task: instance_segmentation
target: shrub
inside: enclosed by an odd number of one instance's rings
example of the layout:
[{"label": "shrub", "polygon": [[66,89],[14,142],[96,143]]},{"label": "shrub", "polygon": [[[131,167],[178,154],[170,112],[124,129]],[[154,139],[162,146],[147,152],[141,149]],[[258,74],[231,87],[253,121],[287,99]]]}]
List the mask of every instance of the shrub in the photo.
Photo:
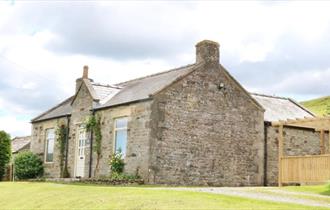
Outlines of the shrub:
[{"label": "shrub", "polygon": [[121,174],[123,172],[125,163],[124,164],[124,160],[123,160],[121,151],[120,150],[116,152],[111,156],[110,163],[111,173],[114,174],[112,173]]},{"label": "shrub", "polygon": [[0,182],[3,178],[3,175],[4,177],[6,171],[7,165],[10,161],[11,155],[11,142],[10,135],[5,132],[6,131],[0,131]]},{"label": "shrub", "polygon": [[44,168],[43,167],[42,160],[37,155],[32,153],[33,152],[22,152],[17,155],[14,161],[14,165],[15,177],[19,179],[31,179],[35,178],[40,177],[43,175]]},{"label": "shrub", "polygon": [[136,180],[141,179],[141,177],[137,175],[132,175],[124,173],[119,173],[113,172],[109,178],[112,180],[116,180],[120,181],[125,180]]}]

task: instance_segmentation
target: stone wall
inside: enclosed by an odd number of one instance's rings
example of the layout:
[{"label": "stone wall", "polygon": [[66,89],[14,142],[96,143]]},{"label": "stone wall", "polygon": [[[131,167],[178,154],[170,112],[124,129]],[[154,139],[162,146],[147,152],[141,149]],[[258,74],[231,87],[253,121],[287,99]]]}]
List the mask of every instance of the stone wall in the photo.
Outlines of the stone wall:
[{"label": "stone wall", "polygon": [[[311,155],[316,155],[320,154],[320,133],[313,130],[296,128],[284,127],[283,131],[284,141],[284,155],[290,156]],[[267,185],[277,185],[278,177],[278,128],[267,126]],[[325,152],[329,153],[329,136],[327,132],[325,135]]]},{"label": "stone wall", "polygon": [[63,118],[61,118],[34,123],[32,124],[31,149],[32,152],[39,155],[43,161],[44,162],[45,172],[45,177],[49,177],[53,178],[56,177],[60,177],[60,166],[59,155],[60,155],[58,142],[55,139],[53,162],[51,163],[47,163],[45,162],[46,134],[46,130],[53,128],[56,132],[57,127],[63,124],[66,124],[67,120],[64,116]]},{"label": "stone wall", "polygon": [[[152,117],[152,151],[150,183],[161,184],[195,185],[236,186],[263,185],[263,154],[264,150],[263,137],[263,109],[256,105],[241,87],[217,65],[203,65],[182,80],[172,85],[155,96]],[[221,83],[225,84],[223,88],[219,87]]]},{"label": "stone wall", "polygon": [[[110,173],[109,160],[114,151],[114,123],[116,118],[123,117],[128,117],[128,131],[127,148],[125,160],[125,172],[132,175],[139,174],[147,183],[148,179],[148,174],[150,142],[150,123],[151,101],[142,102],[128,105],[119,106],[108,109],[98,111],[95,113],[101,116],[102,134],[102,157],[100,161],[100,170],[98,176],[103,175],[109,175]],[[93,169],[95,169],[96,157],[94,154],[93,163]]]},{"label": "stone wall", "polygon": [[[77,145],[79,126],[84,124],[89,116],[91,116],[91,112],[93,101],[93,99],[88,90],[84,82],[82,84],[72,104],[72,110],[70,124],[69,144],[68,157],[68,167],[71,177],[75,177],[75,164],[77,152]],[[84,177],[88,177],[89,173],[90,151],[90,143],[89,138],[86,142],[85,151]]]}]

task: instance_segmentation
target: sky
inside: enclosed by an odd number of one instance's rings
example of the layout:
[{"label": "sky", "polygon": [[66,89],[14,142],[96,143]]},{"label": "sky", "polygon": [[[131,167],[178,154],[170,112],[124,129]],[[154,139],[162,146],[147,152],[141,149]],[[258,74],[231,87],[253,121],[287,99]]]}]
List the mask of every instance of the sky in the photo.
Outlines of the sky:
[{"label": "sky", "polygon": [[218,2],[214,1],[96,1],[11,1],[0,1],[0,129],[9,132],[12,137],[31,134],[31,119],[72,95],[74,91],[76,78],[81,77],[83,66],[88,64],[90,78],[97,82],[111,84],[189,64],[195,63],[195,44],[199,41],[206,39],[220,42],[220,61],[229,71],[248,91],[266,94],[289,97],[299,101],[330,95],[330,11],[330,2],[322,1],[264,1],[222,1]]}]

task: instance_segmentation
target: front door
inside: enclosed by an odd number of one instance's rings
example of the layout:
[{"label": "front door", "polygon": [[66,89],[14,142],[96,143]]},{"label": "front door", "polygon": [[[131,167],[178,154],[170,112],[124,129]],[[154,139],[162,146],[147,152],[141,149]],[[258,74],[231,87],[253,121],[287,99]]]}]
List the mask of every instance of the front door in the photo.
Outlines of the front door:
[{"label": "front door", "polygon": [[75,176],[78,177],[84,177],[85,161],[85,154],[86,136],[86,131],[84,127],[82,126],[80,126],[78,130],[77,148],[76,151],[77,151],[76,158],[76,163]]}]

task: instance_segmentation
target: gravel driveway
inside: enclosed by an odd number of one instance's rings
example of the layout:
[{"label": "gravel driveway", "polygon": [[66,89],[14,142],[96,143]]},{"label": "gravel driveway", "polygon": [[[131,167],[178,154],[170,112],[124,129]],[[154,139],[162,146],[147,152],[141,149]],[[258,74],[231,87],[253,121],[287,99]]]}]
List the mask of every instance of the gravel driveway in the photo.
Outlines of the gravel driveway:
[{"label": "gravel driveway", "polygon": [[330,196],[321,195],[309,193],[298,192],[294,192],[278,189],[280,188],[266,187],[214,187],[188,188],[180,187],[176,188],[168,187],[162,188],[151,188],[154,189],[170,190],[183,191],[188,191],[210,193],[226,195],[235,196],[269,201],[289,203],[305,205],[305,206],[322,207],[326,207],[330,208]]}]

